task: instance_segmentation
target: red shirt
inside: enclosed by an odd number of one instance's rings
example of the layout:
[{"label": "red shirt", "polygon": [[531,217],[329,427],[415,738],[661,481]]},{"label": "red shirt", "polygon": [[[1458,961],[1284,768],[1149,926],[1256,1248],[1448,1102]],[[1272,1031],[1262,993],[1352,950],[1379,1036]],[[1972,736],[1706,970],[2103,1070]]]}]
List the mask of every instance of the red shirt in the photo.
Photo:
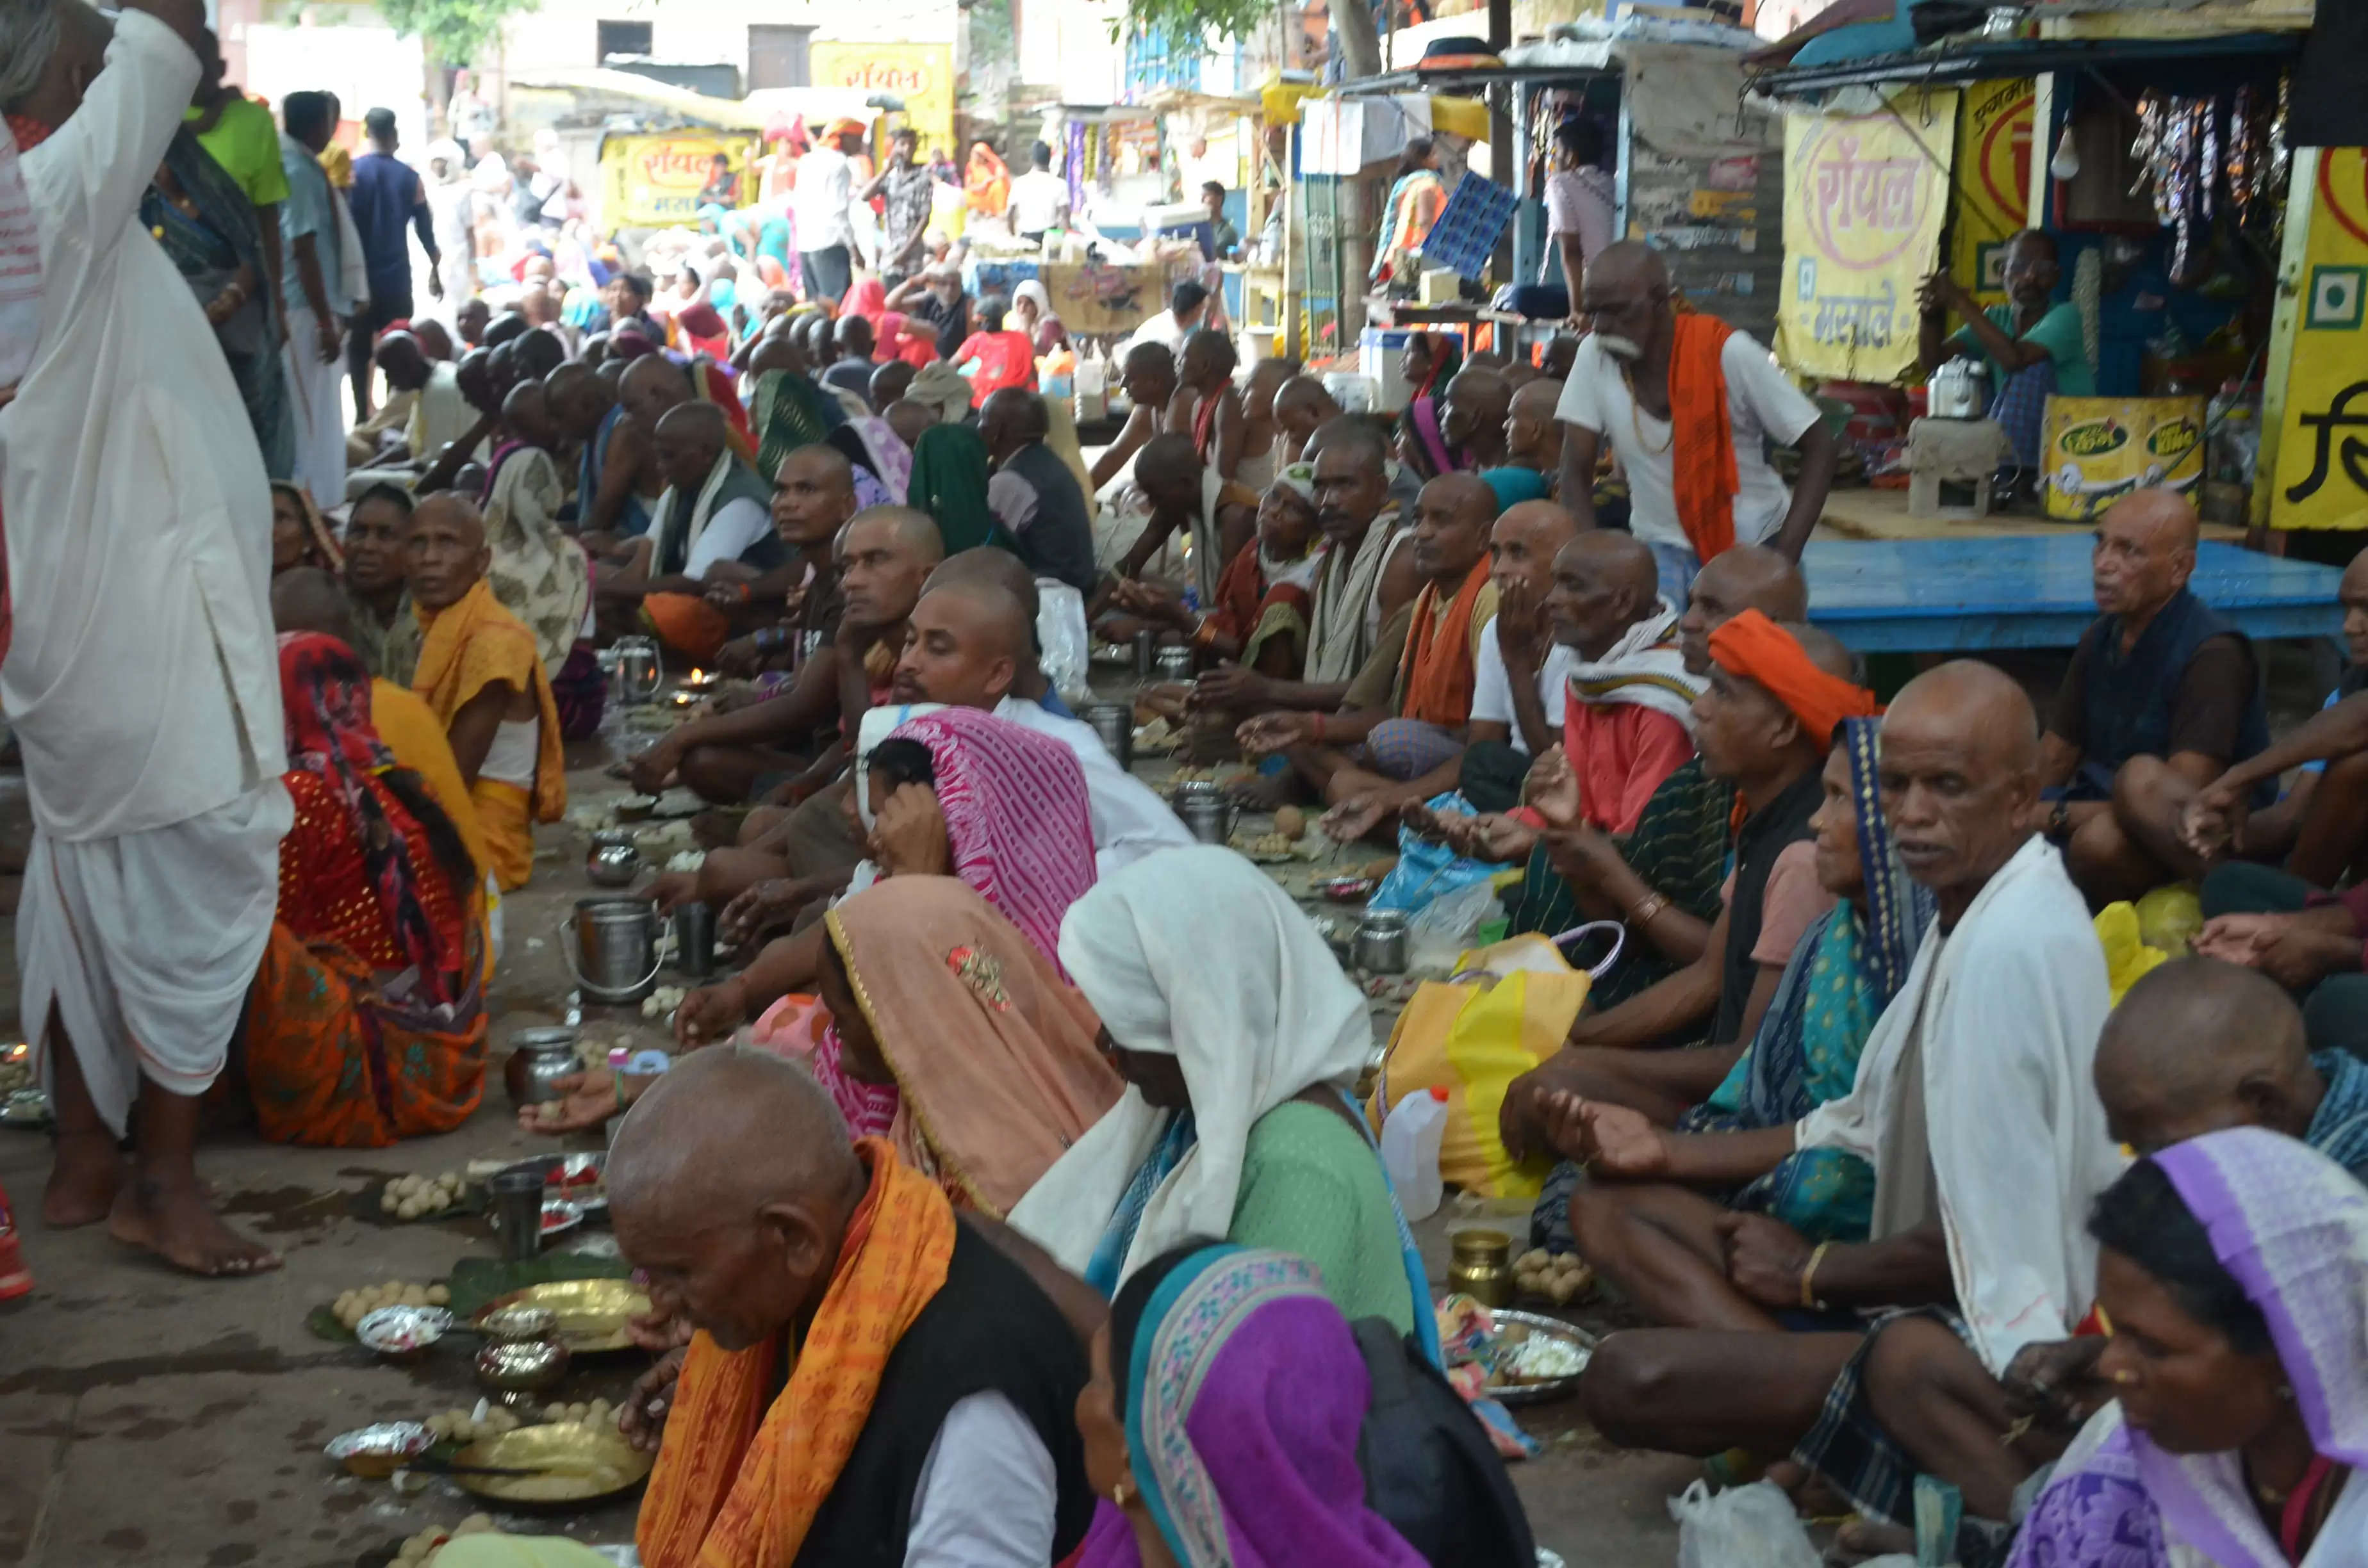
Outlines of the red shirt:
[{"label": "red shirt", "polygon": [[981,332],[971,334],[951,357],[951,362],[958,368],[975,358],[980,366],[971,379],[976,399],[981,402],[992,392],[1013,387],[1034,391],[1037,383],[1033,345],[1026,335],[1016,331]]},{"label": "red shirt", "polygon": [[1584,819],[1608,835],[1632,834],[1650,797],[1668,776],[1694,755],[1695,747],[1684,726],[1668,714],[1634,703],[1587,703],[1573,699],[1566,702],[1564,742],[1565,753],[1579,779]]}]

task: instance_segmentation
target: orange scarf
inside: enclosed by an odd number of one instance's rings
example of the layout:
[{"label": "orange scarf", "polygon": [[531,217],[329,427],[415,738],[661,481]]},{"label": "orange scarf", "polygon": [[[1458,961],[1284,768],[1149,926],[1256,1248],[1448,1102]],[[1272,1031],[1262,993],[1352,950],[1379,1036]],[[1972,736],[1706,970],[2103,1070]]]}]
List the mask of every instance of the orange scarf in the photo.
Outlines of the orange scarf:
[{"label": "orange scarf", "polygon": [[796,1357],[785,1391],[766,1409],[779,1343],[727,1354],[702,1333],[692,1342],[638,1522],[637,1545],[647,1568],[790,1568],[870,1417],[887,1360],[901,1336],[945,1283],[958,1225],[949,1201],[935,1182],[902,1165],[883,1140],[865,1139],[856,1147],[871,1176],[870,1188],[849,1221],[832,1278]]},{"label": "orange scarf", "polygon": [[1707,646],[1713,663],[1726,673],[1758,683],[1791,712],[1820,748],[1827,746],[1844,719],[1878,717],[1884,710],[1872,691],[1819,668],[1792,634],[1757,609],[1746,608],[1711,632]]},{"label": "orange scarf", "polygon": [[1479,597],[1490,580],[1489,561],[1484,556],[1472,569],[1443,616],[1437,613],[1439,589],[1435,583],[1426,583],[1416,602],[1398,682],[1403,696],[1400,716],[1448,728],[1460,727],[1469,721],[1475,679],[1471,626]]},{"label": "orange scarf", "polygon": [[1674,318],[1668,390],[1671,412],[1674,502],[1679,521],[1700,562],[1704,564],[1734,545],[1734,501],[1740,484],[1721,351],[1733,329],[1718,318],[1703,313],[1680,313]]},{"label": "orange scarf", "polygon": [[532,821],[557,822],[566,809],[565,765],[554,698],[531,631],[497,600],[488,582],[481,577],[459,601],[438,612],[413,606],[423,632],[419,659],[411,687],[425,699],[447,730],[461,708],[491,684],[533,691],[540,713],[538,763],[530,805]]}]

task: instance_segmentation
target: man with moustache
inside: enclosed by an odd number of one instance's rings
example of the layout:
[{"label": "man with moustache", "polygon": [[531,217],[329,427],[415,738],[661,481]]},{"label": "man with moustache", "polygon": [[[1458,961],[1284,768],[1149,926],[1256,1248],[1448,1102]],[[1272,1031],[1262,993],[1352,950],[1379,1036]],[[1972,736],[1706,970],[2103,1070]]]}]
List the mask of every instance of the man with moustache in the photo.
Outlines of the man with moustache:
[{"label": "man with moustache", "polygon": [[[1679,314],[1666,262],[1641,242],[1611,244],[1586,266],[1583,308],[1596,329],[1579,347],[1556,412],[1565,430],[1560,494],[1583,528],[1597,526],[1591,494],[1598,456],[1608,440],[1625,467],[1631,495],[1631,530],[1656,551],[1665,597],[1680,607],[1702,565],[1738,543],[1767,543],[1796,562],[1820,515],[1833,472],[1837,449],[1815,405],[1787,381],[1763,346],[1707,313]],[[1763,454],[1767,437],[1799,449],[1799,483],[1790,494]]]}]

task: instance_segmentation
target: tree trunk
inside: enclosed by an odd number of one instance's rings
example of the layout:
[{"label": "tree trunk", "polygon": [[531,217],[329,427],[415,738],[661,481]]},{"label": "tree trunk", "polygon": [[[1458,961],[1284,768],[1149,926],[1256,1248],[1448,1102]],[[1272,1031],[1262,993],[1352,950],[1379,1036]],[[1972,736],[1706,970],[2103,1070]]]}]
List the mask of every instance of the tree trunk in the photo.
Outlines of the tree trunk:
[{"label": "tree trunk", "polygon": [[1384,74],[1381,48],[1371,0],[1330,0],[1329,14],[1332,28],[1341,51],[1345,77],[1351,80],[1375,76]]}]

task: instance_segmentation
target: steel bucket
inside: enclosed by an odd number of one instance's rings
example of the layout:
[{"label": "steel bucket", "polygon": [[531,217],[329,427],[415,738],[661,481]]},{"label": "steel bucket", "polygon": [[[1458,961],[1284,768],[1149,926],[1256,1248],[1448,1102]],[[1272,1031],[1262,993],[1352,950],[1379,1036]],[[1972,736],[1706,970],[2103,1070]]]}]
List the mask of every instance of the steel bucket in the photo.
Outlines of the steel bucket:
[{"label": "steel bucket", "polygon": [[1123,770],[1131,770],[1133,759],[1133,719],[1132,704],[1097,704],[1088,708],[1085,713],[1086,720]]},{"label": "steel bucket", "polygon": [[586,1000],[610,1006],[638,1003],[649,994],[663,963],[657,936],[661,921],[653,903],[644,898],[598,897],[576,900],[573,913],[562,928],[561,956]]},{"label": "steel bucket", "polygon": [[652,639],[638,636],[619,639],[614,649],[617,658],[617,676],[620,698],[627,703],[640,705],[655,701],[663,685],[663,672],[658,647]]}]

